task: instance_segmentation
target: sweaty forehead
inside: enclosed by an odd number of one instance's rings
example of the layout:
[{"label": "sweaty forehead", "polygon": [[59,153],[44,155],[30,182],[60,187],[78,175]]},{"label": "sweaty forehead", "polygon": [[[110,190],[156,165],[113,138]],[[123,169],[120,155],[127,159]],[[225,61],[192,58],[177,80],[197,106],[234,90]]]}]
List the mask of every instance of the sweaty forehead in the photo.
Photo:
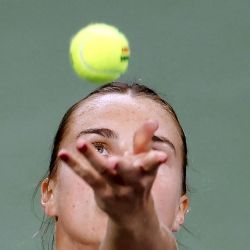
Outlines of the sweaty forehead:
[{"label": "sweaty forehead", "polygon": [[151,116],[156,116],[162,119],[169,117],[170,115],[160,104],[149,98],[141,96],[132,96],[128,94],[121,94],[113,93],[111,94],[99,95],[91,97],[84,101],[79,107],[75,113],[75,116],[79,118],[79,116],[85,116],[96,114],[96,113],[101,114],[108,114],[112,113],[123,114],[129,117],[131,115],[135,113],[139,114],[142,116],[148,117],[149,120]]},{"label": "sweaty forehead", "polygon": [[157,120],[159,124],[158,133],[159,131],[162,135],[167,132],[179,136],[179,128],[172,116],[162,105],[151,99],[147,97],[141,96],[132,96],[129,94],[111,94],[109,93],[104,95],[99,95],[93,96],[82,102],[72,116],[71,122],[71,129],[77,130],[81,128],[88,128],[109,125],[107,126],[111,126],[117,124],[122,125],[128,124],[127,122],[133,123],[133,128],[137,129],[139,127],[147,120],[150,119]]}]

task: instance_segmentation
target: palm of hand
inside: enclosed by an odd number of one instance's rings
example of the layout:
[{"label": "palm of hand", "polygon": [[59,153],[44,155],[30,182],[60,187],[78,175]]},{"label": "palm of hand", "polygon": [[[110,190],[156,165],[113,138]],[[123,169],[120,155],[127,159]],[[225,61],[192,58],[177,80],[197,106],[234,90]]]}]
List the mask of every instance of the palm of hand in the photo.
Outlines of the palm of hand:
[{"label": "palm of hand", "polygon": [[158,167],[167,160],[167,155],[163,152],[151,149],[152,137],[158,126],[156,122],[144,122],[142,127],[135,132],[134,137],[133,153],[126,153],[121,156],[104,157],[97,152],[94,146],[90,143],[81,139],[77,140],[77,149],[80,154],[73,154],[63,149],[59,153],[59,157],[77,174],[93,188],[96,201],[99,207],[107,213],[111,219],[120,223],[127,222],[132,215],[140,214],[140,211],[152,205],[151,192],[150,192],[155,179]]}]

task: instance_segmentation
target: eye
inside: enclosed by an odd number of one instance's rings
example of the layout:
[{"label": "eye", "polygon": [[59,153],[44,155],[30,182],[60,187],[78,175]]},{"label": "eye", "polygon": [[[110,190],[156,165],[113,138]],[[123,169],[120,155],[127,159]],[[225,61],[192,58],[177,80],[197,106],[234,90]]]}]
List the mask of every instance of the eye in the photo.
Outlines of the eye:
[{"label": "eye", "polygon": [[93,144],[97,151],[98,152],[102,155],[104,156],[108,156],[109,154],[107,149],[106,148],[105,144],[101,143],[93,143]]},{"label": "eye", "polygon": [[159,142],[153,142],[152,147],[152,149],[157,150],[162,150],[163,149],[165,145],[163,143]]},{"label": "eye", "polygon": [[169,147],[166,143],[160,142],[153,142],[152,147],[154,150],[164,151],[165,152],[169,152],[170,148],[171,150],[170,145]]}]

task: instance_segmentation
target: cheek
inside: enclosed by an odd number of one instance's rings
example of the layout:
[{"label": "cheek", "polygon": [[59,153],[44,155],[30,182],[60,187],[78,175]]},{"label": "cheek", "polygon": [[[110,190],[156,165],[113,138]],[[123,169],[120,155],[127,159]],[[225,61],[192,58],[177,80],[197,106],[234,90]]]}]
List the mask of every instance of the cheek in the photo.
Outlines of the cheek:
[{"label": "cheek", "polygon": [[91,188],[79,177],[71,170],[67,167],[62,165],[59,171],[58,170],[57,182],[56,203],[58,219],[57,230],[65,233],[70,237],[76,239],[80,241],[93,242],[98,242],[103,237],[106,226],[106,217],[100,210],[97,206],[95,201],[93,192]]},{"label": "cheek", "polygon": [[163,165],[159,168],[152,190],[152,194],[154,199],[155,205],[159,220],[163,223],[169,227],[171,227],[174,221],[179,205],[179,200],[181,196],[181,179],[180,175],[181,175],[179,171],[173,167],[168,167]]},{"label": "cheek", "polygon": [[90,187],[79,177],[74,173],[68,167],[62,166],[58,174],[58,179],[57,194],[57,203],[58,213],[67,213],[67,216],[70,216],[70,214],[77,215],[80,210],[82,214],[88,207],[93,206],[93,193]]}]

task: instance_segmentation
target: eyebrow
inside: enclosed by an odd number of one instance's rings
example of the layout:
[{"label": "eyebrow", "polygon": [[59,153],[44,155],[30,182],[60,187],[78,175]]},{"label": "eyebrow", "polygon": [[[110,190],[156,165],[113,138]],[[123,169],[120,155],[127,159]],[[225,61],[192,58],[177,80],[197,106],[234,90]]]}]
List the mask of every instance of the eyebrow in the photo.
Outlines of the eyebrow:
[{"label": "eyebrow", "polygon": [[97,134],[104,137],[109,138],[116,139],[118,138],[118,134],[112,130],[111,130],[107,128],[94,128],[92,129],[88,129],[81,131],[77,137],[77,138],[81,136],[81,135],[90,134]]},{"label": "eyebrow", "polygon": [[[119,137],[117,133],[110,129],[106,128],[90,128],[92,129],[87,129],[80,132],[77,137],[78,139],[81,135],[92,134],[97,134],[104,137],[113,139],[117,139]],[[153,135],[152,140],[154,142],[159,142],[164,143],[170,146],[174,151],[176,154],[176,149],[174,145],[170,140],[163,136],[159,136]]]}]

